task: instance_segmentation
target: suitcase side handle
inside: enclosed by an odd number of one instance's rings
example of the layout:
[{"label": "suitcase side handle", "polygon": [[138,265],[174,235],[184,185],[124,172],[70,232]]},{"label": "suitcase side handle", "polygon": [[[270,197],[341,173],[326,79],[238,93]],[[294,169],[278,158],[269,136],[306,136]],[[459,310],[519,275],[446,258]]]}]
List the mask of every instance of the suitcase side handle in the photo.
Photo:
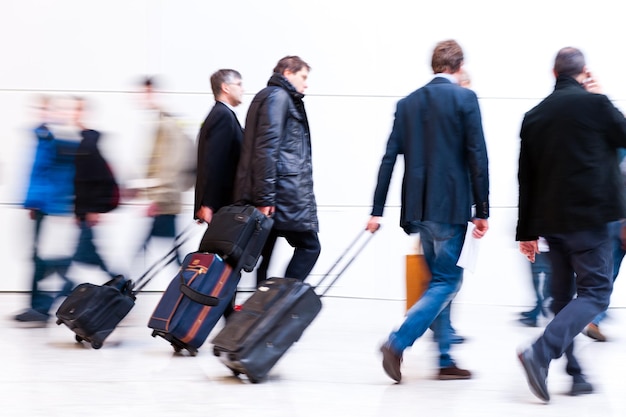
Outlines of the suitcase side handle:
[{"label": "suitcase side handle", "polygon": [[318,294],[321,299],[332,287],[350,265],[362,251],[374,235],[374,233],[364,230],[362,230],[339,257],[327,272],[313,288],[315,290],[326,280],[344,257],[348,254],[365,234],[367,237],[352,256],[345,264],[324,290],[324,291]]},{"label": "suitcase side handle", "polygon": [[210,306],[217,306],[219,303],[219,298],[201,293],[195,290],[184,283],[181,283],[180,288],[181,293],[195,302],[203,305]]}]

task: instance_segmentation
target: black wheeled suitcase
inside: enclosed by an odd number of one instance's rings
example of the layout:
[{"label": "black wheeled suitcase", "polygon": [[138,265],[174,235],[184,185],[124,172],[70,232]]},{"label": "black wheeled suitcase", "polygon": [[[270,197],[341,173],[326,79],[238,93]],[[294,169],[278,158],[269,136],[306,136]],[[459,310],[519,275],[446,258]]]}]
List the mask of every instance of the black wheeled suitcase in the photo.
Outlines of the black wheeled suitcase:
[{"label": "black wheeled suitcase", "polygon": [[272,278],[261,283],[257,289],[242,305],[240,310],[233,313],[222,329],[212,341],[214,354],[236,375],[245,374],[252,383],[261,382],[278,361],[294,343],[298,341],[304,332],[322,309],[321,299],[374,235],[366,231],[369,236],[335,277],[325,290],[318,294],[315,290],[330,274],[361,237],[361,233],[357,238],[339,258],[315,287],[301,281],[289,278]]},{"label": "black wheeled suitcase", "polygon": [[236,290],[240,277],[240,272],[235,270],[218,255],[200,252],[194,252],[187,255],[179,272],[165,291],[149,320],[148,327],[153,328],[152,337],[158,336],[170,342],[175,351],[179,352],[185,349],[194,357],[197,353],[198,349],[204,342],[231,302]]},{"label": "black wheeled suitcase", "polygon": [[75,338],[77,342],[87,341],[95,349],[101,348],[105,340],[126,316],[134,306],[137,294],[157,273],[176,259],[176,252],[189,238],[190,227],[188,227],[175,238],[173,247],[166,255],[148,268],[143,275],[133,282],[120,275],[101,285],[86,283],[79,284],[66,298],[59,307],[56,313],[58,325],[64,324],[75,333]]},{"label": "black wheeled suitcase", "polygon": [[135,295],[132,289],[132,282],[121,276],[114,278],[103,285],[96,285],[89,283],[79,284],[63,302],[56,313],[57,319],[57,324],[65,324],[74,332],[76,341],[80,342],[85,341],[89,342],[94,349],[99,349],[105,340],[135,305]]},{"label": "black wheeled suitcase", "polygon": [[273,219],[266,216],[253,206],[249,205],[229,205],[221,208],[216,212],[201,241],[199,251],[218,254],[228,263],[235,268],[250,272],[254,269],[273,224]]}]

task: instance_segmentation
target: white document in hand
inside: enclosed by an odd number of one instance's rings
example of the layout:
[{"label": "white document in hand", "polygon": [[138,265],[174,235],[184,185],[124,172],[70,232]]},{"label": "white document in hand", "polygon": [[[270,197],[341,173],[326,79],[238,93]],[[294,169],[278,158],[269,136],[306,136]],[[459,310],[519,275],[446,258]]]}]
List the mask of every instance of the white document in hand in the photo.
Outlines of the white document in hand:
[{"label": "white document in hand", "polygon": [[473,238],[472,233],[474,228],[474,224],[470,222],[468,226],[463,247],[461,253],[457,262],[457,266],[458,266],[473,273],[475,272],[479,249],[480,243],[480,239]]}]

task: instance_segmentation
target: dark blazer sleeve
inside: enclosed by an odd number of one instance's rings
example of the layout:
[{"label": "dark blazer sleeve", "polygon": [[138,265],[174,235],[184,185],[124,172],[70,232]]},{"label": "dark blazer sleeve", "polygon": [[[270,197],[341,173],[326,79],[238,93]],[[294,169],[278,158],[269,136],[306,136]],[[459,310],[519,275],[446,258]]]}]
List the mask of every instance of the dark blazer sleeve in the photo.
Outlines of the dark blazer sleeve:
[{"label": "dark blazer sleeve", "polygon": [[470,90],[464,90],[467,97],[465,108],[464,116],[466,120],[466,133],[465,146],[475,207],[475,217],[485,219],[489,217],[489,180],[487,151],[483,132],[481,115],[478,100],[476,94]]},{"label": "dark blazer sleeve", "polygon": [[403,134],[402,129],[404,125],[402,118],[402,111],[403,101],[400,101],[397,106],[392,131],[388,139],[385,153],[381,161],[378,174],[376,187],[374,192],[373,205],[371,215],[376,216],[383,216],[384,208],[393,171],[398,155],[403,154],[402,140]]}]

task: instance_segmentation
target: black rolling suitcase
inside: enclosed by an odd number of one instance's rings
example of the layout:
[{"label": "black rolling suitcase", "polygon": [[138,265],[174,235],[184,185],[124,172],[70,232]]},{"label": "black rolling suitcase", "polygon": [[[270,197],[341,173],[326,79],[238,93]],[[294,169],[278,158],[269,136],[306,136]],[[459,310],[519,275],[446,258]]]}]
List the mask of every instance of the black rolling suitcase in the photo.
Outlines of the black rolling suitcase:
[{"label": "black rolling suitcase", "polygon": [[338,259],[315,287],[298,280],[287,278],[272,278],[261,283],[255,292],[243,304],[240,310],[233,313],[224,327],[212,341],[214,354],[236,375],[245,374],[253,384],[262,381],[277,362],[299,338],[319,313],[322,307],[321,299],[374,235],[366,231],[368,236],[356,252],[343,267],[324,291],[318,293],[314,290],[319,287],[345,256],[361,238],[361,233]]},{"label": "black rolling suitcase", "polygon": [[135,295],[132,288],[132,282],[121,276],[114,278],[103,285],[97,285],[89,283],[79,284],[63,302],[56,313],[57,319],[57,324],[66,324],[75,334],[75,338],[77,342],[88,341],[95,350],[101,348],[104,341],[113,331],[119,323],[135,305]]},{"label": "black rolling suitcase", "polygon": [[149,267],[140,278],[133,282],[120,275],[101,285],[86,283],[79,284],[66,298],[59,307],[56,313],[58,325],[64,324],[75,333],[75,338],[77,342],[87,341],[95,349],[101,348],[105,340],[130,311],[134,307],[137,293],[162,269],[176,259],[176,252],[189,238],[188,233],[191,227],[188,227],[175,238],[173,248],[162,258]]}]

